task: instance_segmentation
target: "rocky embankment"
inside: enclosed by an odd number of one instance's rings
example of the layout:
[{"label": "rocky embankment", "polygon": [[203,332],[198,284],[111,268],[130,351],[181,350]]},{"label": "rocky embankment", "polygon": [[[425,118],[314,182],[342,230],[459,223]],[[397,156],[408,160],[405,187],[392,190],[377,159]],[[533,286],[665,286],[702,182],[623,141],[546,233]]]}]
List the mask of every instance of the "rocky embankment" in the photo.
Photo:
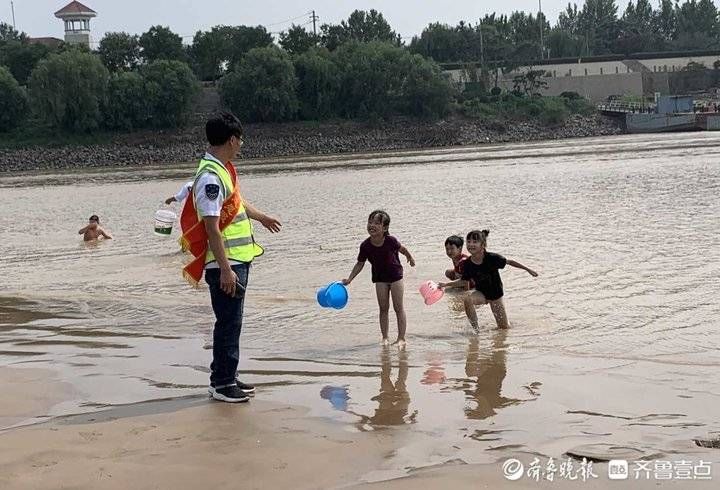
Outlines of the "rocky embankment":
[{"label": "rocky embankment", "polygon": [[[548,128],[533,122],[488,122],[459,118],[431,122],[403,119],[375,124],[348,121],[315,123],[251,124],[245,126],[245,144],[242,151],[243,158],[266,158],[297,155],[311,155],[443,147],[508,142],[519,142],[610,135],[622,133],[615,120],[598,115],[588,116],[573,115],[562,125]],[[205,118],[199,115],[196,123],[183,130],[171,131],[146,131],[117,135],[112,142],[105,145],[0,149],[0,172],[65,169],[99,167],[120,167],[150,165],[167,165],[192,162],[202,154],[206,146],[202,122]]]}]

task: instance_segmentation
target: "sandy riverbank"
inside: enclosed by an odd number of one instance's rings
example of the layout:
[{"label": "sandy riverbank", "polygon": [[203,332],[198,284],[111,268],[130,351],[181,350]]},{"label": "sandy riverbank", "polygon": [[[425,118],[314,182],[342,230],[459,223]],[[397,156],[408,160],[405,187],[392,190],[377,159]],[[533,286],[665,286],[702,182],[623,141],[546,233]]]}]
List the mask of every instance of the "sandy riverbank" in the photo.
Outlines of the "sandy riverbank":
[{"label": "sandy riverbank", "polygon": [[[246,124],[246,143],[242,149],[243,158],[250,159],[303,155],[320,155],[447,147],[508,142],[521,142],[612,135],[621,133],[616,120],[598,115],[588,116],[573,115],[559,126],[546,127],[538,122],[529,121],[489,122],[460,118],[454,118],[432,122],[402,119],[375,124],[349,121],[314,123]],[[148,131],[129,134],[119,134],[107,145],[11,148],[0,147],[0,172],[105,167],[121,167],[145,165],[169,165],[194,161],[205,148],[204,116],[198,115],[195,122],[186,129],[174,131]]]},{"label": "sandy riverbank", "polygon": [[[403,476],[380,470],[384,460],[401,449],[406,436],[393,429],[365,432],[351,431],[336,422],[309,416],[307,409],[296,405],[257,400],[241,405],[222,404],[198,395],[166,400],[119,406],[99,412],[57,418],[45,423],[21,427],[0,432],[0,488],[12,490],[68,488],[89,489],[304,488],[386,488],[399,490],[421,488],[507,488],[525,489],[544,488],[630,488],[642,490],[653,488],[702,489],[715,487],[714,481],[647,480],[609,481],[605,464],[596,462],[594,470],[597,477],[586,481],[560,479],[538,483],[526,477],[516,482],[507,481],[502,474],[502,463],[469,465],[457,460],[434,466],[408,470]],[[43,370],[2,368],[0,372],[3,392],[2,416],[8,411],[7,399],[34,401],[8,407],[16,415],[34,416],[44,412],[42,408],[57,400],[57,394],[46,390],[49,373]],[[697,461],[698,454],[687,455],[673,454],[671,458]],[[518,459],[530,461],[532,454],[517,454]]]}]

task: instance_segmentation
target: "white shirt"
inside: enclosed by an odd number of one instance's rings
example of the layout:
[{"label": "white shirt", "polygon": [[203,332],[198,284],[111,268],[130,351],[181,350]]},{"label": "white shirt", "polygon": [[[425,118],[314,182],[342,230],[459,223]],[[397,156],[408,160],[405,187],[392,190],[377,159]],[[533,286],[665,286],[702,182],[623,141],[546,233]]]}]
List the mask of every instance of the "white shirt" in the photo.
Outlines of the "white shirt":
[{"label": "white shirt", "polygon": [[[224,189],[220,178],[215,174],[211,172],[203,172],[194,183],[193,188],[195,202],[195,207],[201,217],[206,217],[211,216],[216,217],[220,216],[223,203],[225,200]],[[225,167],[219,160],[209,153],[205,153],[204,159],[213,161]],[[216,269],[220,267],[215,260],[205,265],[205,269]],[[230,265],[240,264],[241,262],[229,260]]]},{"label": "white shirt", "polygon": [[174,198],[179,203],[186,199],[191,191],[194,183],[194,181],[190,181],[185,183],[175,195]]},{"label": "white shirt", "polygon": [[[205,172],[198,177],[194,184],[194,188],[195,206],[200,216],[205,217],[210,216],[219,217],[221,213],[222,205],[225,199],[224,190],[221,180],[217,175],[211,172]],[[209,153],[206,153],[204,159],[213,161],[224,167],[223,163]]]}]

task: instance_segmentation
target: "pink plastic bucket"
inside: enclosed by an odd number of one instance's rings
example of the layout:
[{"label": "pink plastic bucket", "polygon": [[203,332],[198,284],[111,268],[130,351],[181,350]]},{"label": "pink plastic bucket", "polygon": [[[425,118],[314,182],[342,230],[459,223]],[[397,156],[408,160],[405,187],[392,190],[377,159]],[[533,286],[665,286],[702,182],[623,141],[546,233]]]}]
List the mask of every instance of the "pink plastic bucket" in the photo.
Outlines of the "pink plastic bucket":
[{"label": "pink plastic bucket", "polygon": [[419,291],[423,298],[426,305],[431,305],[437,302],[443,297],[444,293],[443,289],[439,289],[437,283],[431,281],[427,281],[420,286]]}]

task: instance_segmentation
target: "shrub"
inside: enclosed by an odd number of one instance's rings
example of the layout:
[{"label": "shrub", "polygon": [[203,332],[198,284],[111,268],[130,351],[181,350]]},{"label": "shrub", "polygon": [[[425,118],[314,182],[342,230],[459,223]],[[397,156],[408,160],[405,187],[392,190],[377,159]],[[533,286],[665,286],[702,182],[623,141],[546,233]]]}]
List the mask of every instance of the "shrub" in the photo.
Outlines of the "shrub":
[{"label": "shrub", "polygon": [[539,115],[541,122],[546,125],[553,125],[560,124],[565,121],[569,114],[569,111],[562,98],[550,97],[539,99],[543,101],[541,111]]},{"label": "shrub", "polygon": [[0,132],[5,132],[15,128],[20,125],[27,115],[28,102],[25,92],[12,75],[9,70],[4,67],[0,66]]}]

